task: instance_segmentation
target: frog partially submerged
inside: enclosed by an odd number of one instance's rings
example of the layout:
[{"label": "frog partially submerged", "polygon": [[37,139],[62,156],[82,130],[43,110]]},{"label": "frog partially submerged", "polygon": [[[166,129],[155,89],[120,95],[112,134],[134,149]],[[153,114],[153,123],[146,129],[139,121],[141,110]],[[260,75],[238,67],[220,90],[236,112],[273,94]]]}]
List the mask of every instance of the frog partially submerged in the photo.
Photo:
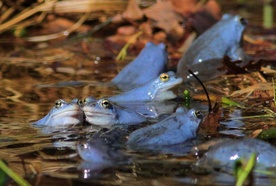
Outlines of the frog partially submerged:
[{"label": "frog partially submerged", "polygon": [[148,42],[145,46],[144,48],[136,58],[125,67],[123,69],[116,77],[112,79],[112,83],[113,83],[120,89],[124,91],[129,90],[135,87],[140,86],[146,83],[151,80],[155,79],[161,73],[165,71],[167,60],[167,54],[165,45],[162,43],[157,45],[151,42]]},{"label": "frog partially submerged", "polygon": [[170,71],[166,73],[162,73],[158,76],[152,80],[141,86],[122,93],[108,98],[110,101],[117,102],[142,101],[160,101],[173,99],[177,97],[170,89],[182,83],[182,78],[180,77],[175,76],[175,72]]},{"label": "frog partially submerged", "polygon": [[58,99],[55,103],[55,105],[49,112],[46,116],[39,120],[33,123],[34,125],[49,126],[58,126],[75,125],[83,122],[84,113],[83,112],[76,99],[72,100],[71,104],[61,99]]},{"label": "frog partially submerged", "polygon": [[[230,57],[232,61],[240,60],[243,62],[238,65],[243,65],[248,62],[247,56],[245,54],[241,46],[242,35],[246,25],[246,20],[239,16],[235,16],[228,14],[224,14],[222,19],[206,31],[195,40],[184,54],[180,60],[177,67],[177,75],[181,76],[186,81],[189,76],[188,69],[198,73],[197,75],[204,80],[216,77],[218,75],[225,72],[220,72],[216,69],[222,66],[222,60],[224,56]],[[203,78],[201,77],[201,73],[209,73],[209,77],[205,74]]]},{"label": "frog partially submerged", "polygon": [[197,163],[197,166],[205,168],[208,170],[219,170],[225,172],[233,173],[235,161],[240,158],[246,160],[248,160],[253,153],[256,153],[256,163],[254,167],[255,170],[264,170],[268,168],[276,167],[276,147],[266,142],[257,139],[249,138],[243,139],[228,139],[215,145],[211,147]]},{"label": "frog partially submerged", "polygon": [[91,124],[98,125],[114,125],[118,124],[131,125],[141,123],[147,120],[146,119],[146,118],[132,110],[122,107],[111,102],[107,99],[101,99],[97,101],[84,101],[83,109],[85,116],[87,122]]},{"label": "frog partially submerged", "polygon": [[164,148],[168,146],[174,145],[186,142],[188,140],[195,138],[198,127],[202,120],[202,116],[200,112],[199,112],[194,109],[188,111],[181,107],[176,110],[175,114],[174,114],[167,118],[157,123],[137,130],[131,133],[127,142],[128,148],[138,151],[143,151],[146,149],[150,150],[155,149],[160,147]]}]

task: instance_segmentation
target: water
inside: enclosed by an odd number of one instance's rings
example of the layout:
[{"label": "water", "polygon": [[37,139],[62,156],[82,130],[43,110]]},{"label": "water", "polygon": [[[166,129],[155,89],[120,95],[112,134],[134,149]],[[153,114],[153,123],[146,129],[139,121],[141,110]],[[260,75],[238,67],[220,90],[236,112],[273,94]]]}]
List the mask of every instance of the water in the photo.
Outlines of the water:
[{"label": "water", "polygon": [[[8,69],[2,72],[1,87],[0,130],[1,134],[0,141],[0,159],[5,159],[8,163],[10,168],[27,179],[32,185],[58,185],[62,183],[68,185],[87,185],[91,183],[101,185],[169,185],[196,184],[205,185],[216,183],[233,184],[233,177],[216,180],[218,175],[199,175],[192,169],[192,165],[196,162],[197,158],[194,154],[188,154],[180,156],[139,154],[133,153],[134,159],[128,163],[117,165],[113,167],[107,167],[91,165],[92,170],[80,169],[81,160],[76,151],[76,144],[79,140],[84,139],[91,133],[95,131],[94,127],[90,126],[77,126],[64,129],[34,128],[31,123],[41,118],[48,113],[54,104],[55,100],[62,98],[69,101],[75,98],[84,98],[91,95],[97,98],[113,95],[120,92],[114,87],[110,86],[109,81],[124,64],[117,66],[113,61],[108,59],[98,61],[95,65],[95,59],[85,59],[79,68],[79,60],[73,64],[60,63],[56,65],[56,72],[51,63],[45,64],[41,67],[36,63],[32,62],[8,64],[2,61],[2,69]],[[248,125],[252,120],[240,121],[240,125],[232,126],[231,120],[221,123],[229,127],[221,129],[222,133],[227,130],[229,136],[237,136],[241,133],[244,135],[250,131],[263,127],[258,125],[254,127]],[[242,113],[240,109],[233,111],[226,107],[223,112],[223,117],[240,117]],[[256,120],[252,123],[267,122],[263,119]],[[205,140],[200,133],[198,143]],[[74,59],[81,58],[80,54],[75,54]],[[38,58],[32,56],[36,62],[41,62]],[[239,132],[229,130],[229,128],[239,130]],[[68,49],[64,49],[64,53],[71,51]],[[260,110],[256,115],[263,114]],[[249,112],[256,112],[254,109]]]}]

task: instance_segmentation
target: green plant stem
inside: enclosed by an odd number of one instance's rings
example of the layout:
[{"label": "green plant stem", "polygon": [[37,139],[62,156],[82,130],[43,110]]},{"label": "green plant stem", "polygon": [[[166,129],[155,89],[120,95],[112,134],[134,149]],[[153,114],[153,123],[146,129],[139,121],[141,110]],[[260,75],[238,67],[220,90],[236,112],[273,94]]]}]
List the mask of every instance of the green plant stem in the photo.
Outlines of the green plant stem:
[{"label": "green plant stem", "polygon": [[264,1],[263,10],[263,24],[264,28],[270,29],[273,28],[273,6],[271,4],[271,0],[266,0]]},{"label": "green plant stem", "polygon": [[19,185],[22,186],[31,186],[27,181],[22,178],[14,172],[8,167],[6,165],[1,159],[0,161],[0,168],[9,176]]},{"label": "green plant stem", "polygon": [[274,104],[275,106],[276,104],[276,98],[275,85],[274,78],[272,78],[273,94]]},{"label": "green plant stem", "polygon": [[242,186],[248,177],[250,173],[251,174],[253,169],[255,165],[256,159],[256,153],[253,153],[250,157],[247,163],[246,164],[246,165],[243,169],[243,166],[238,167],[237,173],[236,176],[237,176],[236,178],[237,182],[236,180],[236,186]]}]

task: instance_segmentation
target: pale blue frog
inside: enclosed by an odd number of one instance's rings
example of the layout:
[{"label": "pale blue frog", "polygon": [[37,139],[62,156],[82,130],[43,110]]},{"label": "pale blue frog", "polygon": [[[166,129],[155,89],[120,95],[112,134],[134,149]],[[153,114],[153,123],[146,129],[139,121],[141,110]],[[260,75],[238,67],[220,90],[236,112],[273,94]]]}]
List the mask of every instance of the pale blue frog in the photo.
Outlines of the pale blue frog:
[{"label": "pale blue frog", "polygon": [[39,120],[33,123],[34,125],[41,126],[53,126],[51,127],[59,126],[63,126],[74,125],[79,124],[83,122],[84,114],[77,100],[75,99],[70,103],[67,102],[61,99],[58,99],[55,103],[55,105],[49,112],[46,116]]},{"label": "pale blue frog", "polygon": [[161,101],[173,99],[177,97],[177,95],[173,93],[174,92],[170,90],[183,82],[181,77],[177,77],[173,71],[170,71],[166,73],[162,73],[153,79],[143,85],[138,87],[122,93],[108,98],[110,101],[117,102],[121,102],[140,101]]},{"label": "pale blue frog", "polygon": [[251,155],[254,153],[256,154],[256,162],[253,170],[265,170],[268,168],[276,168],[276,147],[268,143],[261,140],[250,138],[245,138],[243,139],[228,139],[221,142],[210,147],[210,148],[204,155],[197,163],[197,166],[202,167],[208,170],[219,170],[223,172],[233,173],[235,162],[239,159],[248,161]]},{"label": "pale blue frog", "polygon": [[114,84],[120,89],[124,91],[129,90],[135,87],[140,86],[148,82],[149,81],[154,79],[159,76],[159,74],[165,71],[167,62],[167,56],[166,47],[163,43],[159,44],[158,45],[151,42],[148,42],[143,49],[136,58],[125,67],[123,69],[116,77],[112,79],[112,83]]},{"label": "pale blue frog", "polygon": [[236,15],[224,14],[221,20],[214,25],[197,38],[183,55],[178,64],[177,69],[177,75],[181,76],[185,81],[191,77],[189,74],[188,69],[190,69],[195,72],[202,81],[214,78],[220,75],[225,73],[225,70],[220,72],[217,68],[222,67],[222,61],[224,56],[230,57],[232,61],[240,60],[243,62],[239,64],[241,66],[247,63],[249,58],[245,54],[241,46],[241,42],[244,30],[246,26],[247,22],[244,18]]},{"label": "pale blue frog", "polygon": [[187,111],[184,107],[179,107],[174,114],[167,118],[159,122],[140,129],[136,130],[130,134],[127,143],[128,148],[132,150],[138,151],[153,150],[161,147],[164,148],[174,145],[180,144],[197,137],[196,136],[197,130],[203,118],[202,114],[198,111],[194,109]]},{"label": "pale blue frog", "polygon": [[140,123],[146,121],[146,118],[140,114],[130,109],[122,107],[113,103],[107,99],[100,99],[96,101],[93,98],[89,97],[87,101],[86,98],[83,102],[83,109],[85,116],[86,121],[91,124],[98,125],[108,126],[117,125],[132,125]]}]

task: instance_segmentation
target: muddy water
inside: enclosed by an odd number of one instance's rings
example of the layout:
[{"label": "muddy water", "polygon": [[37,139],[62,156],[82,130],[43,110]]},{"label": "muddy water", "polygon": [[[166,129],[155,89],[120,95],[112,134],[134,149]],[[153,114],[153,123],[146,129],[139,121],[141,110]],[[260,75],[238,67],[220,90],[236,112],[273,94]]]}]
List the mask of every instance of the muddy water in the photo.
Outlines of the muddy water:
[{"label": "muddy water", "polygon": [[[125,164],[107,168],[91,165],[91,169],[80,170],[81,160],[76,151],[76,143],[80,140],[85,138],[96,130],[93,126],[76,126],[65,129],[36,128],[32,126],[32,122],[41,118],[53,107],[55,100],[62,98],[69,101],[75,98],[84,98],[91,95],[97,98],[114,95],[120,92],[108,83],[125,64],[115,64],[112,54],[103,50],[95,40],[90,53],[83,53],[73,48],[66,47],[43,50],[19,50],[13,53],[3,54],[0,59],[1,74],[0,85],[0,159],[6,160],[10,168],[26,179],[33,185],[58,185],[62,184],[71,185],[233,185],[233,177],[226,174],[199,174],[192,168],[198,157],[193,153],[175,157],[170,155],[155,155],[132,153],[135,158]],[[225,107],[222,111],[222,117],[224,117],[218,138],[227,137],[241,137],[248,136],[252,131],[276,124],[273,118],[231,120],[231,117],[239,117],[243,115],[264,115],[262,108],[251,107],[247,109],[231,108]],[[261,178],[256,181],[264,185],[276,183],[275,178]],[[196,143],[200,143],[209,138],[200,133]]]}]

